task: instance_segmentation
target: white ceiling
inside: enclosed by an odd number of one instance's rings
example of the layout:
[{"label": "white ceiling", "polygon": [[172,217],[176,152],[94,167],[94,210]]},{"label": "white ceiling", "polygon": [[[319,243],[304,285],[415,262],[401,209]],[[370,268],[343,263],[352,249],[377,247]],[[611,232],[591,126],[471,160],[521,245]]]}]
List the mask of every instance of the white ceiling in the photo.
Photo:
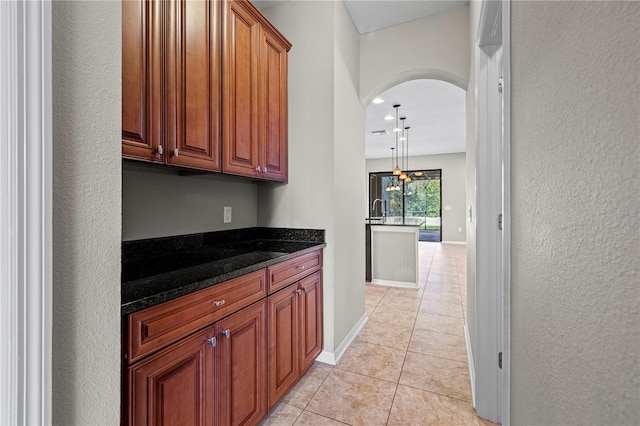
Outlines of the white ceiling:
[{"label": "white ceiling", "polygon": [[[389,89],[380,95],[385,103],[368,105],[366,109],[366,158],[390,158],[391,154],[390,148],[395,146],[395,115],[394,104],[400,104],[399,117],[406,116],[405,125],[409,127],[409,154],[413,156],[465,152],[466,147],[465,91],[455,85],[438,80],[421,79],[403,83]],[[374,136],[371,132],[376,130],[388,130],[388,135]],[[383,120],[386,114],[392,115],[394,120]]]},{"label": "white ceiling", "polygon": [[[400,114],[407,117],[405,125],[410,127],[410,156],[465,152],[465,91],[457,86],[437,80],[416,80],[397,85],[379,96],[386,100],[382,105],[370,104],[366,110],[366,158],[390,158],[391,153],[390,148],[395,145],[395,136],[393,132],[394,121],[386,121],[382,118],[387,114],[394,115],[393,103],[401,103]],[[343,0],[360,35],[443,12],[449,9],[467,5],[469,1],[446,0]],[[288,0],[250,0],[258,9],[263,10]],[[372,136],[371,131],[387,129],[390,134],[383,136]]]},{"label": "white ceiling", "polygon": [[390,0],[345,0],[345,5],[351,16],[353,22],[360,34],[376,31],[392,26],[408,22],[428,16],[438,14],[450,9],[466,5],[468,5],[469,1],[451,0]]},{"label": "white ceiling", "polygon": [[[424,17],[441,13],[447,10],[469,4],[469,0],[344,0],[346,7],[360,35],[419,19]],[[250,0],[259,10],[263,10],[288,0]]]}]

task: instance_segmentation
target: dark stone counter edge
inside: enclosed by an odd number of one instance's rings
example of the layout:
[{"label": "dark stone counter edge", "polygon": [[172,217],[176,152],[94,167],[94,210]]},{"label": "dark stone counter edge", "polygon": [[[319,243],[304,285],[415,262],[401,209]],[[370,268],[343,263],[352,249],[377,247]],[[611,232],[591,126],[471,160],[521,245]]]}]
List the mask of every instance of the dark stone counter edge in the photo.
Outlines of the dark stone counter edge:
[{"label": "dark stone counter edge", "polygon": [[326,247],[327,243],[321,243],[305,249],[291,253],[222,274],[203,280],[183,285],[179,287],[129,302],[121,305],[121,315],[124,316],[152,306],[160,304],[169,301],[232,279],[267,267],[290,259],[306,253],[311,252]]},{"label": "dark stone counter edge", "polygon": [[372,224],[367,223],[364,225],[371,226],[387,226],[406,227],[419,227],[422,225],[420,224],[416,225],[412,224],[396,224],[384,223],[386,224],[378,223],[370,223]]}]

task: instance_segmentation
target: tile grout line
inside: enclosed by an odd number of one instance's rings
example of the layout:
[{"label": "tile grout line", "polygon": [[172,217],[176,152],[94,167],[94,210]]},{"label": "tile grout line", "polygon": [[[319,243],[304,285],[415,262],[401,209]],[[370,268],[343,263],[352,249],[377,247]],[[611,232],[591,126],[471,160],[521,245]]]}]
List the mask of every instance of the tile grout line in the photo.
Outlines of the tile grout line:
[{"label": "tile grout line", "polygon": [[[307,409],[308,406],[315,396],[326,380],[332,373],[336,367],[335,365],[331,367],[331,371],[326,375],[320,384],[306,403],[303,409],[303,411]],[[313,413],[316,414],[318,413]]]},{"label": "tile grout line", "polygon": [[[409,353],[409,348],[413,334],[415,329],[415,325],[417,321],[418,311],[415,315],[412,328],[407,347],[404,351],[404,356],[402,365],[400,369],[400,374],[396,386],[389,410],[386,423],[384,423],[388,426],[393,407],[400,383],[402,376],[408,353]],[[434,255],[435,257],[435,250],[432,256],[429,265],[424,285],[425,285],[425,291],[433,260]],[[420,297],[420,301],[422,302],[424,294],[424,290]]]},{"label": "tile grout line", "polygon": [[[460,286],[461,281],[459,272],[464,263],[458,259],[461,256],[449,254],[449,250],[444,250],[441,245],[437,245],[435,250],[432,251],[425,257],[430,258],[429,267],[426,274],[426,278],[422,281],[425,285],[417,291],[422,293],[409,298],[420,300],[420,305],[424,301],[427,290],[430,289],[429,279],[439,274],[434,274],[433,268],[436,258],[444,265],[446,277],[440,277],[441,283],[448,285],[455,283],[458,287],[457,291],[454,290],[452,296],[459,298],[459,301],[451,303],[458,303],[463,313],[463,318],[438,313],[421,311],[413,312],[413,322],[407,346],[403,348],[389,347],[391,349],[404,352],[404,356],[400,369],[400,375],[395,383],[387,380],[365,374],[345,370],[337,366],[332,366],[328,374],[324,377],[319,385],[305,404],[301,412],[295,419],[294,424],[299,421],[304,412],[343,424],[351,425],[341,420],[334,419],[326,415],[316,413],[308,409],[309,403],[317,397],[319,391],[325,384],[329,376],[335,371],[341,371],[356,375],[373,380],[381,380],[391,384],[396,385],[385,425],[389,424],[393,407],[397,399],[400,383],[409,353],[435,358],[457,363],[464,363],[454,359],[416,352],[408,349],[416,331],[417,319],[421,313],[443,318],[453,318],[466,322],[462,300],[462,290]],[[470,402],[461,398],[410,385],[403,384],[403,386],[423,392],[458,401],[468,404]],[[390,290],[388,287],[374,305],[371,314],[379,307],[384,297],[388,295]],[[436,330],[426,330],[424,331],[459,337],[459,335],[444,332]],[[450,277],[448,272],[453,267],[457,271],[455,277]],[[370,342],[362,341],[372,345],[379,345],[379,342]],[[405,294],[399,294],[398,297],[403,297]],[[452,265],[449,264],[451,260]],[[443,303],[449,303],[445,301]]]}]

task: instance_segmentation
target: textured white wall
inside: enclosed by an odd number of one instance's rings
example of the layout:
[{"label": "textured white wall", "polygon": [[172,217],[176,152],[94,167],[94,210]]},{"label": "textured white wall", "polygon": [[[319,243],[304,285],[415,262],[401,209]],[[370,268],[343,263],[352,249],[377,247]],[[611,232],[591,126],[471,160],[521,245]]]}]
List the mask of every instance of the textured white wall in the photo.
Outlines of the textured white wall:
[{"label": "textured white wall", "polygon": [[327,247],[324,252],[324,297],[325,351],[333,352],[364,313],[364,269],[352,268],[353,264],[364,264],[364,229],[359,211],[366,190],[358,180],[349,182],[344,171],[360,176],[364,169],[364,111],[357,94],[359,72],[358,68],[359,44],[358,36],[342,2],[312,1],[290,1],[265,10],[264,15],[294,44],[289,56],[289,185],[279,187],[260,185],[258,199],[260,213],[258,223],[262,226],[287,226],[326,229]]},{"label": "textured white wall", "polygon": [[121,3],[116,1],[101,2],[53,2],[53,11],[53,215],[53,423],[64,425],[115,425],[120,423],[120,286],[121,196]]},{"label": "textured white wall", "polygon": [[[244,181],[239,178],[228,178],[218,174],[202,174],[181,176],[168,168],[158,169],[127,162],[123,167],[122,222],[122,241],[241,228],[257,226],[257,185],[248,180]],[[232,222],[228,224],[223,223],[223,210],[225,206],[232,207]]]},{"label": "textured white wall", "polygon": [[512,62],[512,194],[511,418],[512,424],[638,424],[640,417],[640,243],[640,2],[511,2]]},{"label": "textured white wall", "polygon": [[468,7],[460,7],[449,11],[362,35],[360,39],[360,99],[367,103],[385,90],[402,82],[418,78],[436,78],[451,82],[466,89],[469,65],[469,53],[468,34],[469,28]]},{"label": "textured white wall", "polygon": [[[466,242],[465,206],[466,188],[466,157],[465,153],[410,157],[410,169],[442,169],[442,241]],[[365,183],[369,181],[369,172],[390,171],[390,159],[368,159],[366,163]],[[368,217],[370,210],[368,196],[365,203],[364,217]],[[452,210],[445,210],[443,206],[450,206]],[[458,228],[462,228],[462,232],[458,232]]]},{"label": "textured white wall", "polygon": [[334,118],[333,21],[334,15],[333,2],[315,1],[289,1],[263,11],[265,15],[293,45],[289,55],[288,71],[289,167],[289,183],[283,186],[259,185],[258,196],[259,213],[258,222],[259,226],[276,226],[325,229],[327,246],[324,250],[324,347],[331,353],[334,349],[334,259],[336,246],[334,236],[334,200],[333,196],[334,154]]},{"label": "textured white wall", "polygon": [[334,172],[333,179],[335,242],[335,342],[339,344],[365,312],[365,268],[356,266],[365,265],[365,230],[359,208],[367,197],[367,189],[361,179],[349,179],[349,176],[362,176],[365,166],[364,109],[358,96],[359,68],[359,36],[343,2],[336,2],[334,9],[334,120]]}]

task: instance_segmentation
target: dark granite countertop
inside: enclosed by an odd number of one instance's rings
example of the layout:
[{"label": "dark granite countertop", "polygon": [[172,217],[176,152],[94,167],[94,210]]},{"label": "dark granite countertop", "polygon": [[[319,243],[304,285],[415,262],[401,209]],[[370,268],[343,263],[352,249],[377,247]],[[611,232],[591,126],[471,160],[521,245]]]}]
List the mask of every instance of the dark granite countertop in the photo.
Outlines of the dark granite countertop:
[{"label": "dark granite countertop", "polygon": [[156,305],[193,292],[295,257],[305,251],[326,247],[323,230],[290,229],[284,228],[257,228],[215,232],[123,242],[122,249],[122,268],[121,313],[126,315],[145,308]]}]

